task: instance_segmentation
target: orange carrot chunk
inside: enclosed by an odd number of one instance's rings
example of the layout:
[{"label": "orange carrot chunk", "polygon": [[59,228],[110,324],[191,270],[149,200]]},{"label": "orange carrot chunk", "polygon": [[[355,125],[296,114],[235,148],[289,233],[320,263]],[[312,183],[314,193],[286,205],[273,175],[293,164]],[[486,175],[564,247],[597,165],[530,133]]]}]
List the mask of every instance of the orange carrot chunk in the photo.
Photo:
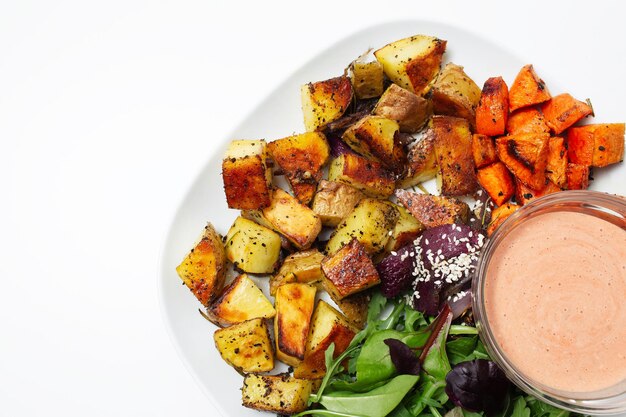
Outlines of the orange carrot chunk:
[{"label": "orange carrot chunk", "polygon": [[498,157],[507,167],[513,174],[517,178],[526,185],[535,190],[541,190],[545,185],[545,173],[549,148],[549,135],[544,133],[526,133],[501,137],[496,139],[496,152]]},{"label": "orange carrot chunk", "polygon": [[511,111],[524,107],[545,102],[551,98],[551,96],[543,80],[539,78],[534,70],[533,66],[529,64],[524,66],[520,71],[517,76],[509,91],[509,105]]},{"label": "orange carrot chunk", "polygon": [[568,163],[566,174],[567,178],[567,186],[569,190],[583,190],[588,188],[589,182],[589,173],[590,171],[589,166],[576,164],[572,163]]},{"label": "orange carrot chunk", "polygon": [[593,124],[577,127],[573,127],[569,129],[567,134],[570,157],[571,162],[583,165],[589,165],[597,167],[602,167],[623,161],[624,152],[624,143],[625,123],[615,123],[613,124]]},{"label": "orange carrot chunk", "polygon": [[561,133],[566,129],[571,126],[584,117],[592,113],[591,107],[587,104],[574,98],[569,93],[564,93],[554,97],[549,101],[543,104],[541,108],[547,125],[557,134]]},{"label": "orange carrot chunk", "polygon": [[478,181],[489,195],[496,205],[500,206],[510,199],[515,194],[515,184],[512,176],[506,167],[502,162],[496,162],[486,167],[478,170],[477,175]]},{"label": "orange carrot chunk", "polygon": [[496,136],[503,135],[505,132],[509,106],[509,94],[508,87],[501,77],[492,77],[487,80],[483,87],[479,103],[476,109],[476,131],[481,134],[492,136]]},{"label": "orange carrot chunk", "polygon": [[520,109],[510,114],[507,121],[507,125],[506,129],[509,134],[528,133],[549,133],[550,129],[545,122],[544,118],[540,111],[533,107],[525,107],[527,108]]},{"label": "orange carrot chunk", "polygon": [[520,205],[524,205],[535,199],[543,196],[557,192],[562,191],[562,189],[555,184],[551,180],[546,180],[546,184],[544,188],[538,191],[533,190],[526,186],[518,180],[516,184],[515,201]]},{"label": "orange carrot chunk", "polygon": [[568,152],[564,142],[564,138],[559,136],[549,138],[549,149],[546,170],[546,177],[552,182],[561,188],[565,188],[567,184],[566,172],[568,161]]},{"label": "orange carrot chunk", "polygon": [[489,165],[497,161],[495,146],[493,139],[486,135],[480,134],[474,134],[472,138],[472,151],[475,164],[477,168],[481,168],[485,166]]}]

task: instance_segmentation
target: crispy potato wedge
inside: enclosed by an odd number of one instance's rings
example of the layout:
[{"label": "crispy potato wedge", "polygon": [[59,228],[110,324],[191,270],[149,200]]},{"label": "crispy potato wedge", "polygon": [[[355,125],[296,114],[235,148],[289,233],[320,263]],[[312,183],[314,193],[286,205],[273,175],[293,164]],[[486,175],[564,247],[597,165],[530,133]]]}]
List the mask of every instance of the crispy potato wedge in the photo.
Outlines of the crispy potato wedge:
[{"label": "crispy potato wedge", "polygon": [[321,262],[324,256],[316,249],[310,249],[308,250],[294,253],[286,257],[277,273],[271,276],[269,281],[270,295],[274,296],[278,287],[284,284],[294,282],[301,283],[314,284],[322,280],[323,274],[321,267]]},{"label": "crispy potato wedge", "polygon": [[342,136],[343,141],[356,152],[364,156],[368,159],[379,162],[387,168],[395,172],[400,171],[406,162],[406,153],[396,134],[399,130],[399,124],[394,120],[379,116],[370,115],[363,118],[347,129]]},{"label": "crispy potato wedge", "polygon": [[238,372],[243,373],[265,372],[270,371],[274,368],[274,354],[268,328],[265,320],[261,318],[257,318],[235,324],[229,327],[216,330],[214,334],[214,342],[221,356],[227,363],[235,368]]},{"label": "crispy potato wedge", "polygon": [[235,140],[230,143],[222,163],[222,175],[227,203],[229,208],[240,209],[258,209],[270,205],[272,175],[271,170],[266,162],[267,157],[266,144],[265,140]]},{"label": "crispy potato wedge", "polygon": [[494,140],[489,136],[482,134],[474,134],[472,137],[472,153],[475,165],[479,169],[492,164],[498,160],[496,153]]},{"label": "crispy potato wedge", "polygon": [[210,222],[205,228],[203,233],[199,241],[176,269],[179,276],[200,302],[206,306],[221,291],[224,284],[226,264],[226,257],[223,243],[219,235]]},{"label": "crispy potato wedge", "polygon": [[566,171],[567,185],[567,189],[572,190],[584,190],[588,188],[589,184],[589,177],[590,171],[589,166],[576,164],[572,163],[568,163]]},{"label": "crispy potato wedge", "polygon": [[541,190],[545,185],[545,174],[549,150],[549,135],[542,133],[530,133],[524,134],[510,135],[496,139],[496,152],[499,158],[515,176],[526,185],[535,190]]},{"label": "crispy potato wedge", "polygon": [[455,198],[416,193],[405,190],[397,189],[395,194],[399,202],[418,220],[427,228],[431,228],[445,224],[451,224],[460,221],[464,223],[468,222],[470,210],[468,205],[462,201]]},{"label": "crispy potato wedge", "polygon": [[307,132],[320,130],[329,123],[339,119],[345,112],[352,100],[353,95],[352,84],[350,80],[347,76],[341,76],[322,81],[306,84],[301,87],[301,97],[305,128]]},{"label": "crispy potato wedge", "polygon": [[624,152],[624,139],[625,123],[614,123],[612,124],[593,124],[577,127],[571,127],[567,132],[567,140],[569,159],[572,163],[598,167],[602,167],[623,161]]},{"label": "crispy potato wedge", "polygon": [[394,175],[377,162],[368,160],[360,155],[352,154],[342,154],[331,162],[329,170],[329,181],[336,181],[345,183],[361,191],[370,197],[387,198],[392,194],[395,187],[395,180]]},{"label": "crispy potato wedge", "polygon": [[350,295],[360,292],[380,283],[380,279],[376,269],[364,246],[354,237],[349,243],[343,246],[331,255],[324,258],[322,262],[322,269],[324,273],[324,286],[330,294],[331,292],[334,298],[341,300]]},{"label": "crispy potato wedge", "polygon": [[383,69],[388,78],[401,87],[420,95],[426,94],[430,89],[431,84],[439,73],[443,54],[446,48],[446,41],[434,37],[422,35],[417,35],[395,41],[381,48],[374,52],[375,57],[383,65]]},{"label": "crispy potato wedge", "polygon": [[482,134],[492,136],[499,136],[505,134],[509,108],[509,98],[508,87],[502,77],[493,77],[488,79],[484,84],[478,106],[476,110],[476,132]]},{"label": "crispy potato wedge", "polygon": [[313,314],[311,322],[311,328],[307,342],[304,359],[299,366],[294,369],[294,376],[297,378],[312,379],[319,379],[323,378],[326,372],[325,359],[325,352],[332,342],[334,345],[334,352],[333,357],[335,358],[345,351],[356,333],[356,329],[341,313],[324,301],[320,299]]},{"label": "crispy potato wedge", "polygon": [[391,84],[379,99],[373,111],[373,114],[391,119],[397,121],[401,132],[414,133],[420,130],[426,123],[433,112],[433,102],[395,84]]},{"label": "crispy potato wedge", "polygon": [[318,182],[322,177],[322,168],[329,158],[330,149],[323,133],[319,132],[308,132],[303,134],[296,135],[270,142],[267,147],[272,158],[283,171],[295,195],[302,204],[308,205],[315,192]]},{"label": "crispy potato wedge", "polygon": [[487,229],[487,235],[491,236],[500,225],[512,214],[522,206],[510,203],[507,203],[493,210],[490,222]]},{"label": "crispy potato wedge", "polygon": [[275,299],[276,315],[274,319],[274,334],[276,341],[276,358],[290,366],[297,366],[304,357],[305,348],[312,314],[314,309],[316,291],[316,287],[303,283],[286,283],[277,288]]},{"label": "crispy potato wedge", "polygon": [[298,249],[308,249],[314,241],[321,230],[321,221],[317,215],[308,207],[302,204],[294,197],[280,188],[275,188],[272,193],[271,205],[261,210],[246,210],[241,212],[243,217],[254,221],[279,233],[284,236]]},{"label": "crispy potato wedge", "polygon": [[515,193],[516,187],[512,176],[506,167],[502,162],[495,162],[492,165],[479,169],[477,173],[478,181],[489,195],[496,205],[500,206],[510,199]]},{"label": "crispy potato wedge", "polygon": [[279,259],[281,247],[281,239],[279,235],[273,231],[252,221],[239,216],[233,224],[227,233],[225,247],[226,258],[238,268],[246,272],[255,273],[270,273],[274,271]]},{"label": "crispy potato wedge", "polygon": [[510,114],[506,126],[507,132],[511,135],[516,135],[522,133],[549,133],[550,129],[546,123],[542,113],[534,107],[525,107]]},{"label": "crispy potato wedge", "polygon": [[551,137],[549,140],[549,149],[546,168],[546,177],[560,188],[565,188],[567,183],[566,174],[568,159],[568,151],[563,137]]},{"label": "crispy potato wedge", "polygon": [[438,171],[437,164],[437,160],[435,152],[435,136],[433,130],[427,130],[422,139],[413,146],[410,150],[407,157],[408,161],[406,169],[398,184],[400,188],[408,188],[419,184],[423,182],[436,177]]},{"label": "crispy potato wedge", "polygon": [[431,127],[435,139],[434,145],[438,168],[437,177],[438,184],[442,195],[451,196],[458,196],[472,194],[478,187],[475,171],[475,166],[472,154],[472,137],[467,119],[448,116],[434,116],[431,120]]},{"label": "crispy potato wedge", "polygon": [[521,108],[545,102],[551,98],[551,96],[543,80],[538,77],[532,65],[525,65],[519,72],[509,90],[509,107],[511,112]]},{"label": "crispy potato wedge", "polygon": [[314,388],[314,381],[295,378],[287,374],[273,375],[267,375],[247,374],[244,378],[242,393],[242,402],[243,406],[257,410],[269,411],[287,415],[291,415],[303,411],[307,408],[307,402],[310,395]]},{"label": "crispy potato wedge", "polygon": [[550,194],[561,191],[563,190],[560,188],[550,180],[546,180],[546,185],[540,190],[533,190],[528,187],[518,180],[516,180],[516,186],[515,199],[518,205],[522,206],[537,198]]},{"label": "crispy potato wedge", "polygon": [[405,207],[391,203],[388,204],[392,204],[397,209],[399,216],[392,233],[389,238],[385,247],[385,252],[395,251],[412,242],[418,237],[425,228],[425,226],[408,211]]},{"label": "crispy potato wedge", "polygon": [[353,209],[365,196],[361,191],[347,184],[341,182],[321,180],[318,186],[318,189],[313,200],[312,209],[321,219],[323,226],[336,227]]},{"label": "crispy potato wedge", "polygon": [[343,246],[348,243],[354,238],[364,245],[367,252],[372,255],[382,251],[383,250],[398,219],[399,214],[396,208],[384,201],[376,199],[367,198],[360,201],[357,205],[344,220],[340,223],[331,236],[326,247],[326,253],[332,255]]},{"label": "crispy potato wedge", "polygon": [[216,325],[224,327],[256,318],[271,318],[275,316],[276,312],[273,306],[261,290],[246,274],[242,274],[233,280],[230,284],[226,286],[221,294],[207,309],[207,315]]},{"label": "crispy potato wedge", "polygon": [[541,105],[541,109],[546,123],[552,130],[557,135],[583,118],[592,113],[591,107],[586,103],[575,99],[570,94],[564,93],[551,98],[550,100]]},{"label": "crispy potato wedge", "polygon": [[465,73],[463,67],[452,63],[448,63],[441,72],[432,87],[432,98],[434,113],[438,115],[444,115],[458,117],[466,119],[473,128],[475,125],[476,119],[475,112],[480,100],[481,91],[477,84]]},{"label": "crispy potato wedge", "polygon": [[359,99],[367,99],[381,96],[383,94],[384,86],[384,74],[382,64],[376,60],[370,61],[365,60],[362,56],[350,64],[350,78],[352,82],[353,89],[355,96]]}]

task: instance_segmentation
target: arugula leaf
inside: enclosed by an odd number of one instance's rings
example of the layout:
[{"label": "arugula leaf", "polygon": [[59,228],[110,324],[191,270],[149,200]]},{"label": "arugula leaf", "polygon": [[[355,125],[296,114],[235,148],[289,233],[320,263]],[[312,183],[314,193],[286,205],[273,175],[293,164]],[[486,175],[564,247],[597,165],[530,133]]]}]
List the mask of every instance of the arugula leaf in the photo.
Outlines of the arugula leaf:
[{"label": "arugula leaf", "polygon": [[526,396],[525,398],[527,406],[531,409],[531,415],[534,417],[567,417],[571,414],[569,411],[558,408],[549,404],[543,402],[531,396]]},{"label": "arugula leaf", "polygon": [[513,402],[513,409],[510,417],[530,417],[532,411],[528,408],[524,397],[521,396],[516,398]]}]

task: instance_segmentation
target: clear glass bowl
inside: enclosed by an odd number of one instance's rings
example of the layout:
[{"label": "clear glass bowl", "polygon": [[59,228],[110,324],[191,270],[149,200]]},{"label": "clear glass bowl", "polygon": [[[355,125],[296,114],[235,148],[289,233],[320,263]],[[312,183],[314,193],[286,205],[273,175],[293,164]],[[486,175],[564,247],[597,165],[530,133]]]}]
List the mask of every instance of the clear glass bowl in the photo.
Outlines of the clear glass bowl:
[{"label": "clear glass bowl", "polygon": [[500,348],[490,327],[486,312],[484,296],[485,277],[493,253],[510,232],[528,219],[541,214],[557,211],[574,211],[595,216],[611,222],[626,230],[626,201],[624,197],[592,191],[566,191],[548,195],[523,206],[506,219],[490,238],[485,246],[479,259],[472,285],[473,303],[473,311],[480,337],[490,355],[511,381],[524,391],[552,405],[575,412],[594,415],[611,415],[626,413],[626,381],[601,391],[578,393],[567,392],[550,388],[530,379],[511,362]]}]

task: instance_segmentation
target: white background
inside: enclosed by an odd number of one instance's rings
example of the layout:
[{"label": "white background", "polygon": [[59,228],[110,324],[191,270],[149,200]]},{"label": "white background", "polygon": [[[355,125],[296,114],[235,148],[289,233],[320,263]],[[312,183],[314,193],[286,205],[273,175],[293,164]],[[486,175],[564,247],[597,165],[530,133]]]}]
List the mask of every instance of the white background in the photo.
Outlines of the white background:
[{"label": "white background", "polygon": [[171,217],[186,190],[212,152],[245,115],[286,76],[336,40],[374,23],[413,18],[446,22],[484,35],[537,65],[562,75],[561,85],[575,85],[590,97],[609,94],[617,98],[613,105],[595,110],[606,118],[624,117],[625,69],[623,12],[619,2],[468,2],[431,1],[357,2],[321,1],[285,4],[262,2],[218,4],[208,1],[4,1],[0,1],[0,314],[0,416],[123,416],[218,415],[178,358],[165,329],[159,307],[156,278],[160,246]]}]

